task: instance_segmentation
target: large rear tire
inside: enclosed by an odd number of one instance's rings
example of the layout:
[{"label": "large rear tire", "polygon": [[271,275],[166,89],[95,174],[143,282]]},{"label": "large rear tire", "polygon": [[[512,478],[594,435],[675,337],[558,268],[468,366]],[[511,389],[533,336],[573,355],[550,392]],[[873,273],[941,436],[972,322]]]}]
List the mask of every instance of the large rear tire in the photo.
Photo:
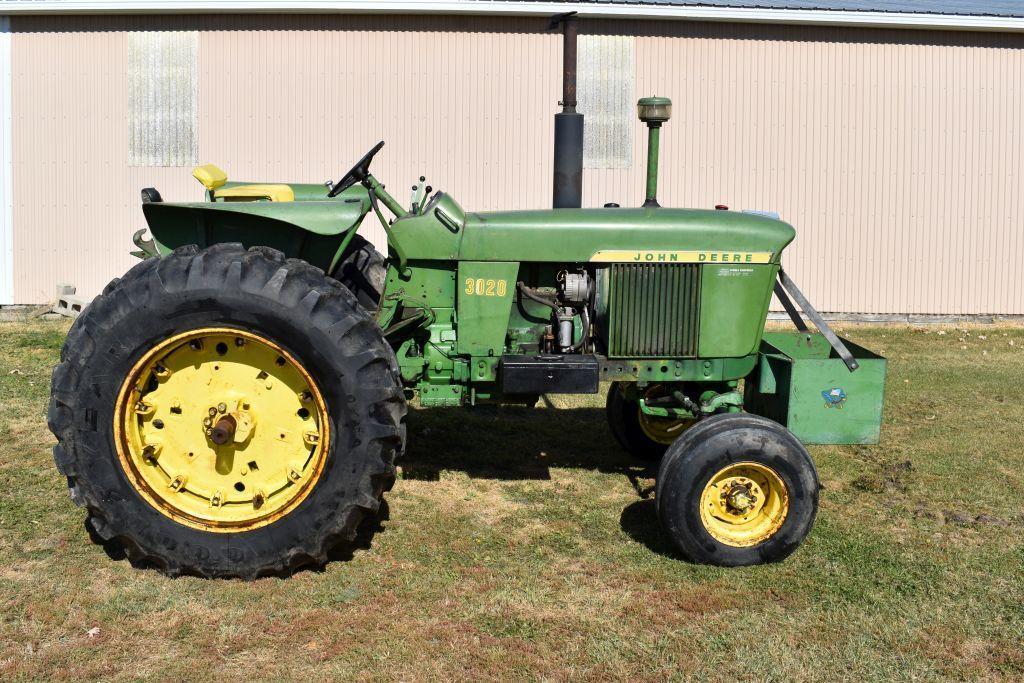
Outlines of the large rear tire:
[{"label": "large rear tire", "polygon": [[794,552],[810,531],[817,513],[819,485],[816,469],[805,447],[788,429],[772,421],[752,414],[733,413],[712,416],[700,422],[671,445],[662,460],[656,482],[656,504],[662,526],[682,554],[693,562],[726,566],[743,566],[779,561]]},{"label": "large rear tire", "polygon": [[323,565],[332,547],[354,540],[360,520],[377,512],[382,494],[394,484],[396,459],[404,449],[406,408],[396,360],[375,322],[348,289],[308,264],[267,248],[222,243],[203,250],[184,246],[165,258],[145,260],[108,287],[73,324],[53,375],[48,422],[58,442],[53,451],[58,470],[67,478],[73,501],[88,510],[90,526],[102,540],[119,542],[133,561],[156,566],[169,575],[192,574],[208,577],[252,577],[287,574],[301,565]]},{"label": "large rear tire", "polygon": [[357,233],[352,238],[341,260],[332,275],[355,295],[361,306],[371,313],[376,311],[385,286],[387,269],[386,260],[373,245]]}]

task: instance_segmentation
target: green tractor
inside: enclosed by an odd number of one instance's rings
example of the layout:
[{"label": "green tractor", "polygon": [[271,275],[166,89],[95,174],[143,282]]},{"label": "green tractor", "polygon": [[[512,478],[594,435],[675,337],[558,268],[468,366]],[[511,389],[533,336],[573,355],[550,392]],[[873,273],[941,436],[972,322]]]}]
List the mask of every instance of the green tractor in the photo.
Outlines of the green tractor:
[{"label": "green tractor", "polygon": [[[607,416],[613,437],[634,457],[658,462],[656,505],[662,525],[684,558],[731,567],[780,560],[794,551],[811,529],[818,505],[819,479],[804,443],[872,442],[878,439],[885,360],[835,337],[781,270],[780,257],[796,232],[776,217],[749,212],[660,208],[657,202],[657,133],[671,110],[667,99],[646,98],[638,106],[650,129],[647,200],[643,206],[471,213],[420,178],[405,209],[369,171],[380,142],[337,182],[324,185],[232,183],[215,165],[200,166],[193,174],[206,187],[206,202],[169,203],[150,187],[141,192],[152,241],[135,236],[142,261],[110,283],[73,324],[53,375],[48,422],[57,439],[55,461],[98,539],[119,542],[132,560],[178,574],[245,578],[286,574],[303,565],[322,565],[332,547],[353,541],[360,521],[377,513],[405,447],[407,401],[417,395],[421,406],[472,406],[488,402],[535,403],[541,394],[607,392]],[[764,333],[773,288],[791,312],[798,331]],[[370,211],[382,222],[389,243],[386,257],[356,232]],[[787,291],[820,329],[808,331]]]}]

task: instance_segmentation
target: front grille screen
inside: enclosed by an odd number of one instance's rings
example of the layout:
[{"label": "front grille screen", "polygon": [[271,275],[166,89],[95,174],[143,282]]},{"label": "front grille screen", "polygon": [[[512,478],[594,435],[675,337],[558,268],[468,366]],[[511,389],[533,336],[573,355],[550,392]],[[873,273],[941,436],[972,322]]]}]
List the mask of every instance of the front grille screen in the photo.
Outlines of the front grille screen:
[{"label": "front grille screen", "polygon": [[609,342],[609,356],[661,358],[696,357],[699,331],[700,295],[700,264],[613,264],[610,268],[610,295],[608,312]]}]

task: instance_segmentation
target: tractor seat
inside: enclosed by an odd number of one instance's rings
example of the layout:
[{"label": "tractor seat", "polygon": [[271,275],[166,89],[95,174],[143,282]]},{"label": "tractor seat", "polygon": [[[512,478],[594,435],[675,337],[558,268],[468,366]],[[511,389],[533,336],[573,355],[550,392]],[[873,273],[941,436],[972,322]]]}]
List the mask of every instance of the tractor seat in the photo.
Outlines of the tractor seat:
[{"label": "tractor seat", "polygon": [[294,200],[294,192],[290,185],[282,184],[237,184],[226,187],[227,177],[225,172],[214,164],[207,164],[194,168],[193,175],[208,190],[213,201],[237,202],[260,201],[290,202]]}]

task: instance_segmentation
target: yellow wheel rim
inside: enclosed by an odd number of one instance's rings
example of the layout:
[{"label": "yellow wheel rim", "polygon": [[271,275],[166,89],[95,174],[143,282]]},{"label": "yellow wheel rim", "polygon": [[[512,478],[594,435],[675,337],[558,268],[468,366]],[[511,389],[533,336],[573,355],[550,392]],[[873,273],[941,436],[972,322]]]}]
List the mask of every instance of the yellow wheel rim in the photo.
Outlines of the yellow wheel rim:
[{"label": "yellow wheel rim", "polygon": [[753,462],[740,462],[728,466],[718,471],[709,481],[702,493],[700,504],[702,522],[711,536],[724,544],[735,547],[746,547],[755,545],[773,536],[784,523],[789,507],[788,492],[782,479],[774,470],[762,464]]},{"label": "yellow wheel rim", "polygon": [[[641,430],[646,437],[661,445],[670,445],[687,429],[695,423],[695,419],[679,419],[649,415],[645,413],[638,407],[638,419]],[[644,394],[645,400],[662,397],[668,395],[669,389],[661,385],[654,385],[646,390]]]},{"label": "yellow wheel rim", "polygon": [[285,516],[308,496],[321,475],[330,444],[329,422],[325,402],[313,378],[293,356],[276,344],[256,334],[228,328],[204,328],[177,335],[154,346],[135,364],[120,389],[114,413],[115,441],[119,459],[131,483],[148,503],[175,521],[196,528],[216,532],[235,532],[258,528]]}]

